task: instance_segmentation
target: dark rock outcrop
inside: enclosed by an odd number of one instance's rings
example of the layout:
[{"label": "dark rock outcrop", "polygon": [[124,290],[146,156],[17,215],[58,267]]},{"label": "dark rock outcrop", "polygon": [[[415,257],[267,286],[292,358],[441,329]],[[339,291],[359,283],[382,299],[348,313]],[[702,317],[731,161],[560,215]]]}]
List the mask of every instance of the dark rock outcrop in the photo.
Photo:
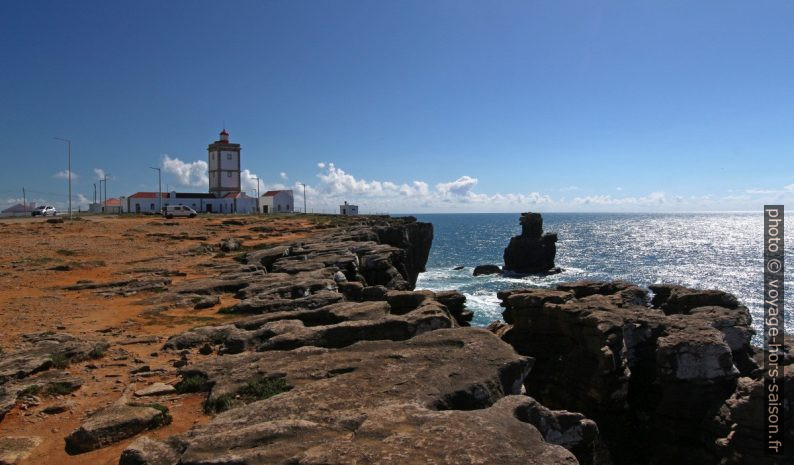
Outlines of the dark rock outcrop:
[{"label": "dark rock outcrop", "polygon": [[[737,390],[724,402],[710,426],[718,437],[714,444],[721,459],[721,464],[730,465],[748,465],[752,464],[765,465],[776,465],[780,463],[791,463],[794,456],[790,449],[785,457],[765,456],[765,449],[768,432],[764,426],[765,399],[770,393],[765,390],[763,378],[755,379],[743,377],[738,380]],[[794,430],[791,426],[794,421],[794,408],[779,406],[778,413],[784,428],[784,442],[787,446],[794,443]],[[788,365],[781,367],[784,371],[782,396],[789,405],[794,397],[794,366]]]},{"label": "dark rock outcrop", "polygon": [[512,237],[504,253],[504,270],[520,273],[544,273],[553,271],[555,267],[554,260],[556,252],[557,233],[543,233],[543,221],[540,213],[522,213],[520,220],[522,231],[521,235]]},{"label": "dark rock outcrop", "polygon": [[149,405],[133,405],[115,404],[98,411],[88,417],[78,428],[65,438],[67,453],[75,455],[97,449],[133,436],[143,431],[161,426],[170,422],[171,418],[164,407],[156,408]]},{"label": "dark rock outcrop", "polygon": [[499,274],[503,271],[501,269],[498,265],[490,264],[483,265],[479,265],[474,268],[473,272],[473,276],[487,275],[494,274]]},{"label": "dark rock outcrop", "polygon": [[[744,457],[756,457],[757,451],[741,451],[727,436],[732,427],[750,431],[752,427],[740,425],[747,418],[732,412],[748,395],[739,393],[751,391],[750,382],[738,382],[739,376],[757,374],[758,368],[750,342],[753,333],[749,311],[731,295],[720,291],[687,289],[681,286],[651,285],[656,295],[649,305],[646,290],[625,282],[581,281],[561,284],[555,289],[530,289],[505,291],[498,294],[503,306],[506,325],[494,324],[489,328],[522,354],[536,358],[535,368],[525,381],[526,392],[550,408],[580,411],[597,421],[617,464],[667,463],[717,464],[726,453],[714,449],[715,441],[722,437],[737,461],[728,463],[757,463]],[[723,427],[716,427],[711,420],[720,409]],[[731,396],[738,397],[732,404],[725,404]],[[760,416],[754,426],[760,429]]]}]

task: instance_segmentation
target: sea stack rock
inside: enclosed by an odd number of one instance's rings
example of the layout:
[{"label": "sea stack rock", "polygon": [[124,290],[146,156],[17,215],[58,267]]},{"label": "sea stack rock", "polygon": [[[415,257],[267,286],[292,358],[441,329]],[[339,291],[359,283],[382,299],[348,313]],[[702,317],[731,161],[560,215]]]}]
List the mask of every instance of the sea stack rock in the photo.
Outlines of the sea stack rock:
[{"label": "sea stack rock", "polygon": [[541,213],[522,213],[519,222],[522,227],[521,235],[512,237],[504,253],[505,270],[521,273],[542,273],[553,271],[555,267],[554,260],[556,253],[557,233],[543,233],[543,221]]}]

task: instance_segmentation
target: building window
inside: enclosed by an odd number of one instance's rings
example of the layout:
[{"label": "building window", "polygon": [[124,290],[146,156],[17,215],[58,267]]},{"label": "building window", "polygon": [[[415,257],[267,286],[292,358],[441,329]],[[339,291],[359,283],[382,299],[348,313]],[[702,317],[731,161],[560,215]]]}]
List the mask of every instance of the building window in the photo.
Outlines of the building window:
[{"label": "building window", "polygon": [[213,151],[211,154],[211,159],[213,160],[216,158],[214,157],[215,153]]},{"label": "building window", "polygon": [[227,153],[227,160],[231,160],[232,159],[232,155],[231,153]]},{"label": "building window", "polygon": [[154,211],[155,207],[155,204],[153,203],[151,204],[150,205],[150,210],[153,211]]},{"label": "building window", "polygon": [[227,177],[231,177],[232,175],[232,173],[231,172],[227,172]]}]

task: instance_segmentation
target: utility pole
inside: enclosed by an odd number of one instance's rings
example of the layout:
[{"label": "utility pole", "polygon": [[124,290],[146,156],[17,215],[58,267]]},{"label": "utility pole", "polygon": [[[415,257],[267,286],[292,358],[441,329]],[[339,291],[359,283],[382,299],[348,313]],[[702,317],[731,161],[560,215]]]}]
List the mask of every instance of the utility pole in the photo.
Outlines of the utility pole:
[{"label": "utility pole", "polygon": [[305,183],[301,183],[303,186],[304,207],[304,214],[308,214],[307,209],[306,204],[307,206],[306,199],[306,185]]},{"label": "utility pole", "polygon": [[106,212],[107,202],[107,192],[108,188],[107,183],[107,179],[108,173],[105,173],[104,176],[105,189],[105,193],[103,205],[103,212]]},{"label": "utility pole", "polygon": [[27,213],[27,209],[26,196],[25,188],[23,186],[22,190],[23,194],[23,202],[24,212]]},{"label": "utility pole", "polygon": [[[102,183],[104,182],[103,178],[98,180],[99,184],[99,196],[98,201],[100,205],[102,202]],[[100,213],[104,213],[104,209],[101,209]]]},{"label": "utility pole", "polygon": [[159,211],[162,215],[162,198],[161,177],[161,168],[150,167],[150,169],[157,170],[158,172],[158,187]]},{"label": "utility pole", "polygon": [[97,202],[97,194],[96,183],[93,183],[94,192],[93,199],[93,203],[96,204]]},{"label": "utility pole", "polygon": [[260,190],[259,188],[260,184],[260,180],[258,177],[254,177],[255,180],[256,178],[257,184],[256,194],[257,198],[256,203],[257,210],[257,214],[261,213],[260,212]]},{"label": "utility pole", "polygon": [[69,217],[72,218],[72,203],[71,180],[71,140],[66,139],[57,137],[54,137],[54,139],[66,142],[68,147],[67,151],[68,159],[67,171],[68,185],[68,209]]}]

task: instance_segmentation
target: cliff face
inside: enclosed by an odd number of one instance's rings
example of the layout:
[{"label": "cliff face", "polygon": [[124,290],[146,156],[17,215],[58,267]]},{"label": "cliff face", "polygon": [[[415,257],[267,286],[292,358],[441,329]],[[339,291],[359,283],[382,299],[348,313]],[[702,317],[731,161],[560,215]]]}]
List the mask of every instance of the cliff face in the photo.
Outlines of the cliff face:
[{"label": "cliff face", "polygon": [[[551,408],[578,410],[596,420],[616,464],[671,463],[711,464],[723,463],[748,464],[774,464],[776,460],[764,457],[759,433],[762,429],[760,398],[763,384],[750,340],[753,333],[749,311],[732,295],[716,290],[701,291],[673,285],[651,286],[656,295],[649,305],[647,290],[625,282],[580,282],[559,284],[556,289],[526,289],[500,292],[506,325],[494,325],[493,330],[521,354],[535,358],[535,366],[524,382],[527,393]],[[792,418],[792,409],[787,407],[783,416]],[[752,414],[749,405],[759,407]]]},{"label": "cliff face", "polygon": [[169,338],[163,350],[184,353],[179,390],[206,391],[205,410],[217,414],[210,422],[164,441],[140,438],[125,449],[119,464],[236,463],[320,464],[376,463],[381,464],[432,463],[571,464],[591,453],[599,431],[593,422],[578,414],[547,409],[529,397],[518,395],[534,359],[521,356],[488,330],[459,327],[472,317],[464,307],[465,297],[457,292],[412,291],[419,272],[424,270],[432,240],[432,226],[412,219],[362,218],[360,222],[302,242],[247,253],[248,264],[223,271],[216,277],[184,282],[170,290],[179,298],[232,293],[239,301],[223,311],[253,315],[225,325],[200,327]]}]

